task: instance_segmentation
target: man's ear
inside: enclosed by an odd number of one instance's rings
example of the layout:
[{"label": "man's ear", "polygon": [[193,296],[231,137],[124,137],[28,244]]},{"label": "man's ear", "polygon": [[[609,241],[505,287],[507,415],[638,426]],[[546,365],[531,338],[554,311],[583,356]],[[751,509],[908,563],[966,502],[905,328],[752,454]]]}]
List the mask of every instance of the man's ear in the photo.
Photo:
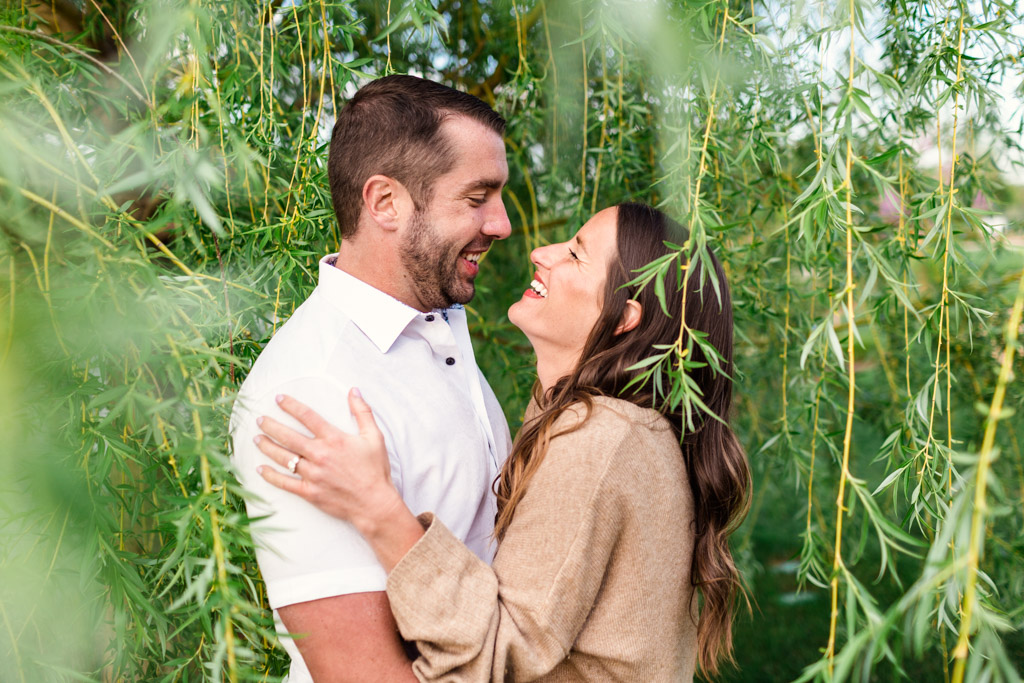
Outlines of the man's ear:
[{"label": "man's ear", "polygon": [[400,219],[409,209],[412,205],[411,197],[408,192],[400,182],[388,176],[378,174],[370,177],[364,184],[362,193],[363,209],[364,214],[379,226],[386,230],[397,230],[400,225]]},{"label": "man's ear", "polygon": [[619,323],[614,332],[617,335],[633,330],[640,323],[642,316],[642,306],[638,301],[631,299],[626,301],[626,306]]}]

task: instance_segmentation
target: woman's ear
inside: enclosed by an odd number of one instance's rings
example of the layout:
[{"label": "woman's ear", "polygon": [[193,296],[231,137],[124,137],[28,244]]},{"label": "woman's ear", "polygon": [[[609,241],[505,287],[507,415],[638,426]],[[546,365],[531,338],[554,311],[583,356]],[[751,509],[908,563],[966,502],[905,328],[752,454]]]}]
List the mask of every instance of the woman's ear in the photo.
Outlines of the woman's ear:
[{"label": "woman's ear", "polygon": [[626,301],[626,306],[619,323],[614,332],[617,335],[633,330],[640,323],[642,316],[642,306],[638,301],[631,299]]}]

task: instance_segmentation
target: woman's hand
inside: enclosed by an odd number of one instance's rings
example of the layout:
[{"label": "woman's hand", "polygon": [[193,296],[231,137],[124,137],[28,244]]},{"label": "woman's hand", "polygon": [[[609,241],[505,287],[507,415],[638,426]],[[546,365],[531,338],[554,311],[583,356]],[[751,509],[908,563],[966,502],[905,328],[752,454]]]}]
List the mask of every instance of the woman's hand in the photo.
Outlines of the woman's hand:
[{"label": "woman's hand", "polygon": [[283,410],[304,425],[314,436],[310,438],[265,415],[257,421],[264,434],[254,438],[258,448],[276,463],[290,470],[297,476],[286,475],[268,466],[260,466],[257,471],[270,484],[301,497],[331,516],[350,521],[366,536],[404,504],[391,480],[390,465],[383,436],[375,422],[371,409],[362,398],[357,389],[353,388],[348,397],[350,409],[359,430],[358,434],[349,434],[330,424],[312,409],[289,396],[279,396],[276,400]]}]

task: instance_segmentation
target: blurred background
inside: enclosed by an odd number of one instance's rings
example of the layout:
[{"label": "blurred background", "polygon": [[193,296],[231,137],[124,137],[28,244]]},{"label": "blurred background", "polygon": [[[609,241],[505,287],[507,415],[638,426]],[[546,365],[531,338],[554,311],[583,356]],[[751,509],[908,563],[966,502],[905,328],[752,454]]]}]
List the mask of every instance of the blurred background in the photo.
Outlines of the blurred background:
[{"label": "blurred background", "polygon": [[505,314],[530,281],[529,251],[570,234],[599,208],[630,199],[656,203],[692,229],[691,250],[713,249],[726,265],[734,297],[737,343],[733,422],[756,473],[751,511],[732,539],[751,603],[736,619],[736,663],[721,680],[1019,680],[1024,667],[1024,477],[1020,329],[1024,289],[1024,9],[1012,0],[852,2],[569,0],[220,1],[216,0],[20,0],[0,4],[0,654],[3,681],[278,680],[288,659],[276,644],[239,492],[228,462],[227,419],[236,389],[266,341],[315,285],[316,262],[339,244],[326,177],[327,145],[337,108],[362,84],[385,73],[411,73],[447,83],[489,101],[509,122],[506,143],[512,177],[504,196],[514,235],[488,255],[469,312],[478,358],[516,429],[532,382],[532,351]]}]

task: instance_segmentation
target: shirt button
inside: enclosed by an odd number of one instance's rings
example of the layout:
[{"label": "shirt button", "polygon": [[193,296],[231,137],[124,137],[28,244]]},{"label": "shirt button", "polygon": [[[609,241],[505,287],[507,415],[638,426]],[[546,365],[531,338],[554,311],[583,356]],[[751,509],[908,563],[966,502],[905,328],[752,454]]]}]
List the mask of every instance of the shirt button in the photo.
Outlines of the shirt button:
[{"label": "shirt button", "polygon": [[426,316],[425,319],[426,322],[430,322],[434,321],[434,315],[431,314]]},{"label": "shirt button", "polygon": [[448,366],[454,365],[456,361],[453,357],[447,357],[445,361]]}]

